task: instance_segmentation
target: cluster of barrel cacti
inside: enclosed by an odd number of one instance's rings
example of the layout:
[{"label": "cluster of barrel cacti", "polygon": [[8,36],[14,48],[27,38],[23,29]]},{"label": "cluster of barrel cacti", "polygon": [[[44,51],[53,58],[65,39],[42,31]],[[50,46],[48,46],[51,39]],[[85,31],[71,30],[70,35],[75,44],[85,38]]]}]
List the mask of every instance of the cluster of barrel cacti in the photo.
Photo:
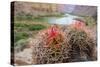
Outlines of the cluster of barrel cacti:
[{"label": "cluster of barrel cacti", "polygon": [[67,28],[64,30],[63,30],[56,25],[54,25],[47,29],[43,31],[40,31],[39,35],[38,33],[38,37],[37,40],[39,41],[34,43],[33,52],[33,58],[35,62],[35,64],[41,64],[56,63],[64,63],[68,62],[83,61],[90,61],[90,60],[92,61],[97,59],[96,56],[96,43],[91,36],[90,34],[89,36],[90,32],[88,32],[89,30],[83,23],[79,22],[78,22],[74,24],[69,26],[69,28]]}]

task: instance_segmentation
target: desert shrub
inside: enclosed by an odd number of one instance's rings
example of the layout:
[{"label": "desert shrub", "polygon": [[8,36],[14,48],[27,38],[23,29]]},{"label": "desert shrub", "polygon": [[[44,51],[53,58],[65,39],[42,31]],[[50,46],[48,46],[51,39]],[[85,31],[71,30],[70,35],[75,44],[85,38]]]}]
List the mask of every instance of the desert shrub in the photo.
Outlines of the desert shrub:
[{"label": "desert shrub", "polygon": [[28,24],[22,23],[14,23],[14,26],[17,27],[24,27],[24,28],[28,26]]},{"label": "desert shrub", "polygon": [[85,16],[87,17],[83,17],[85,21],[85,23],[87,26],[91,26],[96,25],[96,22],[94,18],[89,16]]},{"label": "desert shrub", "polygon": [[15,29],[20,30],[26,30],[24,29],[31,31],[40,30],[46,28],[46,26],[39,24],[32,24],[20,23],[15,23],[14,27],[15,25]]},{"label": "desert shrub", "polygon": [[24,19],[28,20],[32,20],[33,18],[34,17],[30,14],[26,14],[26,18]]},{"label": "desert shrub", "polygon": [[27,28],[30,28],[28,29],[32,31],[33,30],[40,30],[46,28],[46,27],[40,24],[33,24],[35,25],[31,25]]},{"label": "desert shrub", "polygon": [[36,17],[35,18],[34,16],[33,21],[38,22],[47,22],[47,18],[40,16]]},{"label": "desert shrub", "polygon": [[14,42],[16,42],[22,39],[27,39],[29,37],[28,33],[24,32],[15,32],[14,35]]},{"label": "desert shrub", "polygon": [[14,42],[14,47],[13,47],[15,51],[16,52],[20,52],[24,50],[22,49],[25,49],[28,44],[29,40],[28,42],[28,39],[22,39],[20,40],[15,43]]},{"label": "desert shrub", "polygon": [[18,31],[28,31],[29,24],[21,23],[14,23],[14,29]]},{"label": "desert shrub", "polygon": [[30,14],[20,13],[16,15],[15,18],[15,19],[20,21],[25,20],[32,20],[33,18],[34,17]]}]

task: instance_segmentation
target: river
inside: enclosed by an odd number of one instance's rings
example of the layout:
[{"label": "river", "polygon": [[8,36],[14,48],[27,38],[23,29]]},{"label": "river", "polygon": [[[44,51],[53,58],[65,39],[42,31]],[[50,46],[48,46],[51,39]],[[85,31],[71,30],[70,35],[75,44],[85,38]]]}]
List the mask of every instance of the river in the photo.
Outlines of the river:
[{"label": "river", "polygon": [[59,24],[63,25],[68,24],[66,25],[72,24],[75,20],[75,18],[83,18],[81,17],[68,14],[66,14],[61,17],[45,17],[45,19],[46,19],[48,23],[53,24]]}]

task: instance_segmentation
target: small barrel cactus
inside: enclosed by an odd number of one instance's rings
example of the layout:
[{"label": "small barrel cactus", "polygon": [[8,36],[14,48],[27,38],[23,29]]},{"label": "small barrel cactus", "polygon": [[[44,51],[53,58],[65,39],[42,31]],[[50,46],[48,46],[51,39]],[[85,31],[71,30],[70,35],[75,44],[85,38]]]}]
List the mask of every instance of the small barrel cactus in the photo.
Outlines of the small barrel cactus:
[{"label": "small barrel cactus", "polygon": [[87,29],[87,25],[86,27],[85,24],[82,22],[77,22],[68,30],[70,31],[66,31],[66,38],[69,38],[67,39],[69,44],[70,44],[71,48],[70,54],[71,58],[71,61],[90,61],[98,59],[96,57],[96,42],[92,36],[91,35],[92,32],[91,31],[88,27]]}]

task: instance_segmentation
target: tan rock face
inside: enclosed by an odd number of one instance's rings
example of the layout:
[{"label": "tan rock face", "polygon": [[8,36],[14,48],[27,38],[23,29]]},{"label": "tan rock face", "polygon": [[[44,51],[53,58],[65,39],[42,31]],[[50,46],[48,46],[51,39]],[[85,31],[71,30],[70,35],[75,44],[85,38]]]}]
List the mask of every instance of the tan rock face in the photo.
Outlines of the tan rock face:
[{"label": "tan rock face", "polygon": [[25,49],[21,52],[17,53],[15,53],[15,63],[19,65],[21,64],[22,65],[26,64],[24,65],[28,64],[32,64],[33,61],[32,56],[32,49],[31,48],[27,48]]}]

